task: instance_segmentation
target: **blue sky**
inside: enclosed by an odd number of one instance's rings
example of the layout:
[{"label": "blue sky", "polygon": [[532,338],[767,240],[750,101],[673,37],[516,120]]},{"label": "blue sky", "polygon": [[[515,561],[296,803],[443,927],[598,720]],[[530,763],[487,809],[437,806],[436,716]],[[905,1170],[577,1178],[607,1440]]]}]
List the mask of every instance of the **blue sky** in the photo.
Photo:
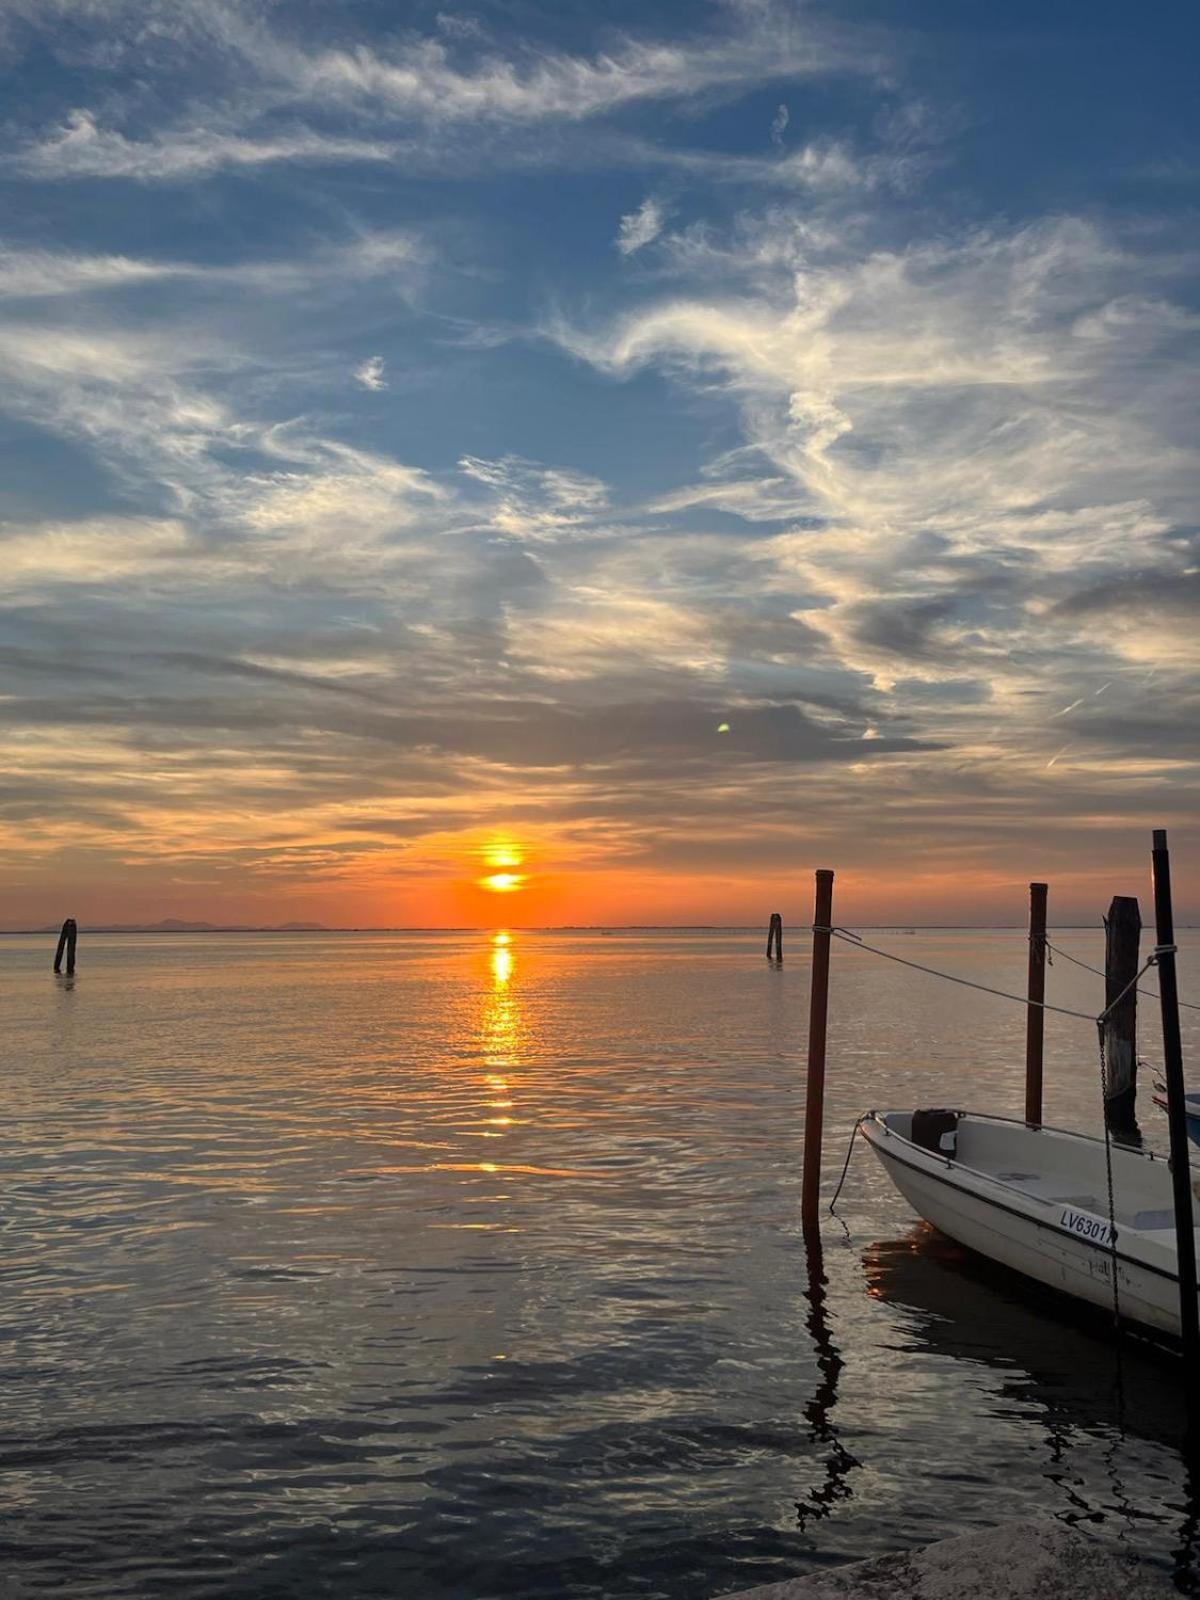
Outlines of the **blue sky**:
[{"label": "blue sky", "polygon": [[782,876],[837,865],[862,916],[1020,916],[1022,882],[1049,875],[1060,912],[1086,917],[1141,881],[1148,827],[1170,825],[1185,868],[1196,854],[1197,113],[1192,6],[877,4],[267,4],[260,0],[0,0],[7,139],[0,275],[3,833],[13,919],[129,914],[427,923],[487,920],[474,878],[491,853],[516,852],[528,874],[519,921],[756,920]]}]

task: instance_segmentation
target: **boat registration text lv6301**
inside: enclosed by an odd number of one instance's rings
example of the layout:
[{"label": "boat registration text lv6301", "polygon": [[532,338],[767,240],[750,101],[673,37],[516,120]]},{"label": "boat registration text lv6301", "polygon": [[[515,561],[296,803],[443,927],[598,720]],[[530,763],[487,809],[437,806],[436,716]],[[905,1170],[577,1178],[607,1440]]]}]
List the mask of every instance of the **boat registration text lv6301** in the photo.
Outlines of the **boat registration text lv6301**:
[{"label": "boat registration text lv6301", "polygon": [[1060,1226],[1091,1243],[1105,1247],[1111,1247],[1115,1240],[1114,1230],[1106,1220],[1067,1207],[1063,1209],[1060,1219]]}]

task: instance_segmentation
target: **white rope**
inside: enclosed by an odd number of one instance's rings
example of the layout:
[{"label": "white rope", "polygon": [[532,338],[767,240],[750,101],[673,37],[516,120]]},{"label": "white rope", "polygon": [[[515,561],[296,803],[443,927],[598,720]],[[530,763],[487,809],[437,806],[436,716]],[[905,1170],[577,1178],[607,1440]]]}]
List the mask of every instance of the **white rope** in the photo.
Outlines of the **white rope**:
[{"label": "white rope", "polygon": [[1108,1007],[1098,1015],[1038,1001],[930,967],[868,944],[858,935],[847,929],[835,926],[825,927],[814,925],[812,931],[827,933],[858,949],[864,950],[918,971],[1028,1007],[1032,1007],[1086,1021],[1095,1025],[1101,1023],[1157,959],[1158,952],[1153,953],[1134,979]]}]

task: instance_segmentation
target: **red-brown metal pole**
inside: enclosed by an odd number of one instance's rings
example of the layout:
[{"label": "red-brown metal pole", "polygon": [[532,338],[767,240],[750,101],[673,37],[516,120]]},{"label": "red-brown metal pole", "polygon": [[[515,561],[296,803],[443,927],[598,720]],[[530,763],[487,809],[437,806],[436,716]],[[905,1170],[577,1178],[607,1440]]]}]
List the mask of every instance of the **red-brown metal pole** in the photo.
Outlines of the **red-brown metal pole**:
[{"label": "red-brown metal pole", "polygon": [[802,1191],[802,1225],[807,1230],[817,1230],[820,1190],[829,975],[834,874],[832,870],[818,869],[816,879],[811,978]]},{"label": "red-brown metal pole", "polygon": [[1048,885],[1034,881],[1030,886],[1030,898],[1027,1005],[1025,1118],[1029,1124],[1041,1126],[1043,1105],[1043,1061],[1044,1011],[1041,1004],[1045,997],[1046,935]]}]

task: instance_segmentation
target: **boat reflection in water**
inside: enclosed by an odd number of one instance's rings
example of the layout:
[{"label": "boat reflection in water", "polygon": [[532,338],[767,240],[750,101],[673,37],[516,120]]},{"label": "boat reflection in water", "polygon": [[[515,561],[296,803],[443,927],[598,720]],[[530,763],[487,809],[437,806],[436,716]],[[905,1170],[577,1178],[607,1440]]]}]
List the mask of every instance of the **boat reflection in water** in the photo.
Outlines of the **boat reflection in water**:
[{"label": "boat reflection in water", "polygon": [[[862,1256],[870,1296],[904,1313],[911,1350],[981,1365],[1004,1375],[997,1409],[1036,1408],[1044,1419],[1048,1456],[1046,1479],[1066,1502],[1060,1514],[1071,1522],[1109,1523],[1120,1538],[1134,1540],[1152,1524],[1173,1526],[1172,1577],[1181,1594],[1200,1595],[1200,1458],[1195,1441],[1188,1443],[1177,1353],[1126,1333],[1117,1345],[1111,1322],[1100,1313],[968,1251],[923,1222],[902,1238],[877,1241]],[[1177,1490],[1164,1501],[1150,1482],[1155,1445],[1167,1449]],[[1091,1478],[1081,1450],[1089,1442],[1100,1450],[1091,1458],[1100,1468],[1100,1478]]]},{"label": "boat reflection in water", "polygon": [[[1003,1407],[1038,1408],[1044,1418],[1048,1455],[1046,1477],[1067,1502],[1062,1513],[1069,1522],[1110,1523],[1123,1539],[1152,1523],[1176,1525],[1171,1555],[1174,1584],[1183,1595],[1200,1594],[1200,1467],[1195,1444],[1188,1445],[1177,1353],[1125,1334],[1118,1349],[1111,1323],[1102,1314],[972,1253],[922,1222],[902,1238],[875,1242],[862,1256],[870,1296],[911,1316],[905,1319],[911,1349],[982,1365],[1005,1375],[999,1398]],[[1165,1503],[1149,1491],[1147,1445],[1165,1447],[1174,1459],[1179,1488]],[[1103,1481],[1091,1483],[1074,1447],[1089,1441],[1102,1447]]]},{"label": "boat reflection in water", "polygon": [[982,1363],[1005,1374],[1004,1401],[1023,1401],[1042,1408],[1056,1450],[1065,1429],[1078,1429],[1100,1437],[1124,1433],[1177,1448],[1183,1443],[1185,1430],[1178,1375],[1178,1356],[1127,1335],[1122,1338],[1119,1357],[1110,1318],[964,1249],[925,1223],[902,1238],[873,1242],[862,1256],[869,1294],[880,1302],[918,1314],[905,1322],[914,1347],[958,1360]]}]

